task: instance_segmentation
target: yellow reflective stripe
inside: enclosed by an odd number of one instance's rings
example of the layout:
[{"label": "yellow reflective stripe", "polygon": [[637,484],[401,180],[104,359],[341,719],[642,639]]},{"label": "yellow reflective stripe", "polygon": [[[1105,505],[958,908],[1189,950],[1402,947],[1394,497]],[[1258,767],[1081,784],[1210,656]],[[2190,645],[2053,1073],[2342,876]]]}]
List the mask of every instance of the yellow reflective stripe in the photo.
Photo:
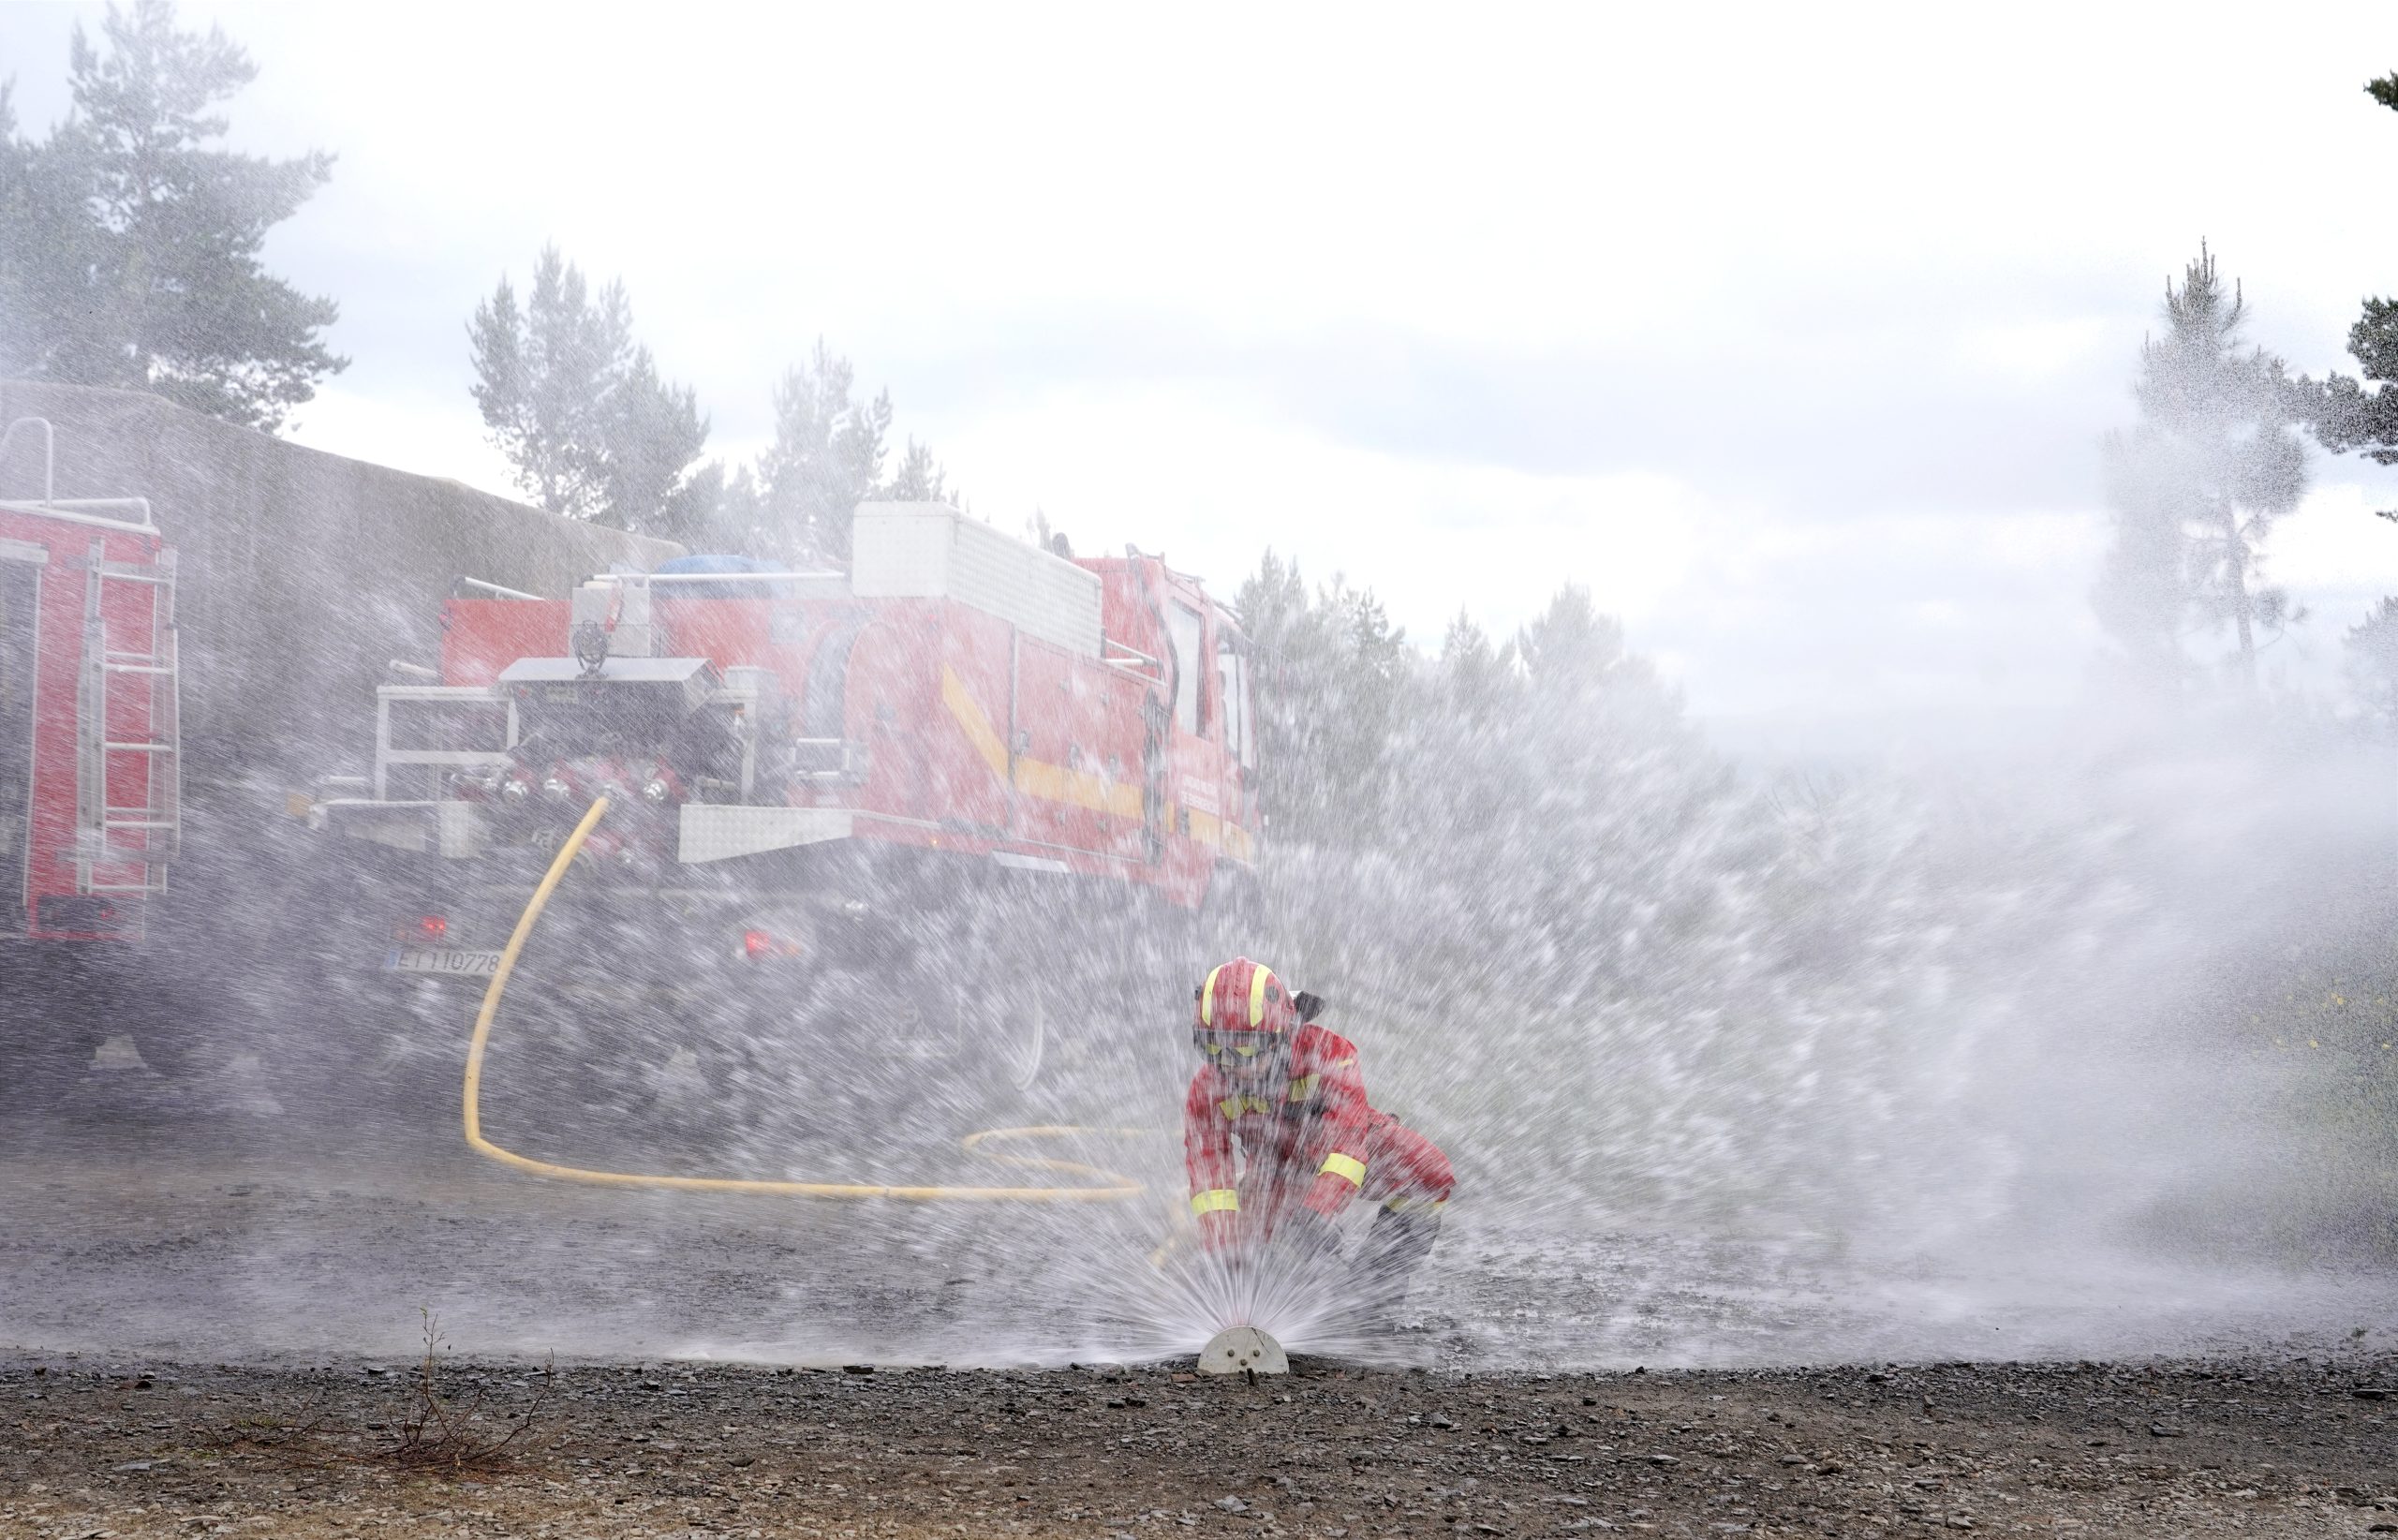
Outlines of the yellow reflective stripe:
[{"label": "yellow reflective stripe", "polygon": [[1250,1003],[1250,1024],[1252,1029],[1261,1028],[1265,1017],[1266,991],[1273,977],[1270,970],[1260,968],[1253,973]]},{"label": "yellow reflective stripe", "polygon": [[1209,972],[1203,986],[1201,1018],[1204,1025],[1213,1028],[1212,1005],[1215,987],[1223,965],[1220,965]]},{"label": "yellow reflective stripe", "polygon": [[1014,783],[1017,791],[1042,800],[1071,805],[1122,817],[1141,816],[1141,788],[1135,785],[1110,782],[1099,775],[1018,756],[1014,763]]},{"label": "yellow reflective stripe", "polygon": [[941,700],[996,777],[1008,778],[1013,765],[1013,783],[1019,792],[1037,798],[1134,819],[1141,815],[1141,789],[1136,785],[1119,784],[1099,775],[1011,754],[965,684],[951,668],[943,666],[941,685]]},{"label": "yellow reflective stripe", "polygon": [[1236,1118],[1248,1111],[1266,1113],[1272,1111],[1270,1103],[1259,1098],[1236,1095],[1218,1103],[1222,1114],[1227,1119]]},{"label": "yellow reflective stripe", "polygon": [[1438,1214],[1445,1206],[1446,1199],[1433,1200],[1398,1196],[1392,1198],[1384,1206],[1386,1211],[1395,1214],[1416,1212]]},{"label": "yellow reflective stripe", "polygon": [[1357,1061],[1357,1058],[1354,1055],[1337,1061],[1329,1067],[1336,1070],[1343,1068],[1354,1067]]},{"label": "yellow reflective stripe", "polygon": [[1239,1207],[1236,1190],[1209,1190],[1192,1195],[1190,1201],[1194,1217],[1213,1212],[1237,1210]]},{"label": "yellow reflective stripe", "polygon": [[1337,1175],[1361,1188],[1368,1169],[1362,1160],[1336,1151],[1327,1155],[1318,1174]]},{"label": "yellow reflective stripe", "polygon": [[951,667],[943,665],[940,688],[942,701],[979,754],[996,776],[1006,777],[1009,759],[1008,750],[967,687]]},{"label": "yellow reflective stripe", "polygon": [[1316,1074],[1292,1079],[1285,1100],[1292,1102],[1300,1102],[1306,1100],[1313,1094],[1319,1077]]}]

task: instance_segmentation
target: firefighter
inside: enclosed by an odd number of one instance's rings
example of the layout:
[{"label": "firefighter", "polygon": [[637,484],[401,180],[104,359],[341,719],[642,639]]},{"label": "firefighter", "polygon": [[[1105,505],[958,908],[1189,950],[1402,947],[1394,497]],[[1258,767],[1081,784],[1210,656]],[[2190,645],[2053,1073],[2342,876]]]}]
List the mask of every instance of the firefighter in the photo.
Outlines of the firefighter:
[{"label": "firefighter", "polygon": [[1235,1266],[1251,1265],[1269,1244],[1315,1260],[1340,1251],[1337,1221],[1359,1198],[1380,1206],[1351,1271],[1363,1305],[1372,1313],[1386,1313],[1403,1300],[1408,1278],[1433,1248],[1454,1180],[1448,1159],[1429,1141],[1368,1103],[1354,1044],[1313,1022],[1323,1003],[1311,995],[1291,992],[1267,967],[1240,956],[1213,969],[1196,991],[1192,1040],[1204,1062],[1189,1088],[1184,1118],[1192,1208],[1206,1250]]}]

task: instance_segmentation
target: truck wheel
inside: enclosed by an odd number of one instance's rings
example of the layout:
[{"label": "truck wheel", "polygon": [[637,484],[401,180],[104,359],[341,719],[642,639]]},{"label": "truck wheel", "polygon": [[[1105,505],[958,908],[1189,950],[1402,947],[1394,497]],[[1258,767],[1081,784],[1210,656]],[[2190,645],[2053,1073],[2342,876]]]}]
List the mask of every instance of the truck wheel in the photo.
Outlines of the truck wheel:
[{"label": "truck wheel", "polygon": [[37,1109],[52,1108],[68,1102],[88,1070],[92,1057],[102,1040],[98,1035],[80,1030],[56,1030],[40,1032],[21,1047],[12,1047],[9,1060],[13,1078],[22,1077],[20,1082],[31,1091],[31,1104]]}]

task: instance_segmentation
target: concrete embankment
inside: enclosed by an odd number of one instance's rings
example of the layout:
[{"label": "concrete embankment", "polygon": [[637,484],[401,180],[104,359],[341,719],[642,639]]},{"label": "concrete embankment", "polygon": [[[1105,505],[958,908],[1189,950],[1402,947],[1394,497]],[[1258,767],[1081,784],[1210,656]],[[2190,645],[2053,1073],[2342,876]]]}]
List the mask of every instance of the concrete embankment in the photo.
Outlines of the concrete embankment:
[{"label": "concrete embankment", "polygon": [[[179,559],[186,768],[203,779],[243,768],[304,779],[371,743],[373,690],[394,658],[430,666],[437,659],[439,605],[460,575],[542,595],[563,594],[579,577],[622,564],[644,570],[681,550],[671,543],[577,522],[451,481],[321,452],[207,417],[140,392],[0,380],[0,421],[39,416],[54,425],[58,497],[144,496]],[[38,497],[43,490],[39,438],[21,433],[0,468],[0,497]]]}]

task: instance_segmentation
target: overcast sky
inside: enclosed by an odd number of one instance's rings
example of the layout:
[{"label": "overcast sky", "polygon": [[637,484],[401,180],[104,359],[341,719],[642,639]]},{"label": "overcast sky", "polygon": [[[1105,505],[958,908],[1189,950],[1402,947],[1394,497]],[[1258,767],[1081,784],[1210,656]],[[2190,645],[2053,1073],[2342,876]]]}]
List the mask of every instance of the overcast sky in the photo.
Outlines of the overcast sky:
[{"label": "overcast sky", "polygon": [[[2386,5],[1976,7],[1305,8],[247,7],[185,4],[250,49],[261,77],[233,106],[233,143],[260,153],[336,152],[333,182],[272,241],[271,266],[343,306],[332,341],[355,363],[299,415],[301,442],[509,491],[469,397],[465,318],[504,271],[523,283],[543,242],[629,287],[641,336],[713,416],[715,452],[746,458],[768,437],[770,384],[821,335],[896,400],[898,434],[929,440],[979,512],[1016,528],[1037,504],[1086,551],[1136,542],[1230,591],[1267,545],[1372,588],[1428,643],[1460,608],[1504,631],[1567,581],[1584,583],[1682,683],[1696,711],[1736,732],[1798,722],[1949,722],[1965,703],[2009,713],[2071,695],[2099,641],[2085,600],[2104,536],[2096,444],[2132,416],[2127,386],[2165,284],[2207,239],[2254,305],[2253,337],[2307,372],[2338,366],[2361,295],[2398,290],[2398,216],[2385,186],[2398,126],[2360,87],[2398,64],[2398,11]],[[2334,677],[2340,632],[2398,582],[2397,480],[2320,455],[2309,502],[2274,535],[2272,570],[2316,615],[2271,656],[2308,678]],[[63,113],[68,30],[97,7],[0,7],[0,61],[35,131]]]}]

